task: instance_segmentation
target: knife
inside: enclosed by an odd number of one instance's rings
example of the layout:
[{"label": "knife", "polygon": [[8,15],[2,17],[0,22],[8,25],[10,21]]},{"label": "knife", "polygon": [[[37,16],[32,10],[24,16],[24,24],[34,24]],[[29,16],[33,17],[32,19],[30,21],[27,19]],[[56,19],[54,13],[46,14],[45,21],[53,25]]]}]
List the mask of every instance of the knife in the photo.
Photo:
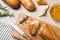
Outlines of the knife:
[{"label": "knife", "polygon": [[15,25],[9,20],[6,20],[11,26],[12,27],[23,37],[27,40],[33,40],[28,36],[19,28]]}]

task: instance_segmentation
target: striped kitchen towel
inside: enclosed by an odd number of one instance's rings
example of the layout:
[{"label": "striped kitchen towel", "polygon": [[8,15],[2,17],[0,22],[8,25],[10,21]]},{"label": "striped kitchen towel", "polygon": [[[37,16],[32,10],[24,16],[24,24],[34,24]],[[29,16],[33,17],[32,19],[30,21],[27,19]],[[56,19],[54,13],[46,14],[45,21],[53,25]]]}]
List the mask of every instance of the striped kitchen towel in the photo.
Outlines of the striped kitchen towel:
[{"label": "striped kitchen towel", "polygon": [[13,29],[10,25],[4,22],[0,22],[0,40],[17,40],[15,39],[11,36],[11,33]]}]

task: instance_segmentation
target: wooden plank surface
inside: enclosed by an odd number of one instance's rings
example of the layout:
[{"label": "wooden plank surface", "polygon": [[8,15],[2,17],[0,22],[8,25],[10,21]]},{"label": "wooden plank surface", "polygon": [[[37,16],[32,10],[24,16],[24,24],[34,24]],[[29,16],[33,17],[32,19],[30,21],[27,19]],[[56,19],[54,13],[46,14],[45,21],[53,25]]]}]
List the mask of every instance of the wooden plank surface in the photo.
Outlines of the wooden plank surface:
[{"label": "wooden plank surface", "polygon": [[[20,20],[26,16],[25,14],[20,14],[18,17],[17,22],[16,20],[16,25],[29,36],[34,40],[43,40],[43,38],[40,38],[42,37],[38,34],[39,32],[40,27],[38,30],[35,36],[32,36],[29,31],[28,26],[28,24],[35,20],[37,20],[37,19],[30,17],[27,19],[27,21],[22,24],[20,24]],[[40,20],[37,21],[40,21],[41,26],[44,24],[46,24],[50,26],[54,31],[58,38],[60,39],[60,29],[55,26],[48,23],[44,22]],[[12,32],[12,36],[20,40],[27,40],[25,39],[14,30]]]}]

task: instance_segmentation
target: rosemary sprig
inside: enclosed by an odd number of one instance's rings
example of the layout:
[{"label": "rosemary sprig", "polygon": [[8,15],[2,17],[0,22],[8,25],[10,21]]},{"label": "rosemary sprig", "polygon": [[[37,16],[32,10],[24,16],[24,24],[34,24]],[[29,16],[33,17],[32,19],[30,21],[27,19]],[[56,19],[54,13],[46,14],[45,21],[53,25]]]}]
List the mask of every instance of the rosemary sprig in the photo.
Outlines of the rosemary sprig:
[{"label": "rosemary sprig", "polygon": [[4,11],[3,15],[0,11],[0,17],[5,17],[9,16],[10,17],[15,16],[13,14],[5,13]]},{"label": "rosemary sprig", "polygon": [[26,21],[29,17],[30,16],[26,16],[26,18],[24,18],[21,22],[20,20],[20,24],[21,24]]},{"label": "rosemary sprig", "polygon": [[5,17],[9,16],[10,17],[14,16],[12,12],[11,14],[9,11],[10,10],[6,8],[8,7],[4,7],[4,6],[0,4],[0,10],[2,10],[2,12],[0,12],[0,17]]}]

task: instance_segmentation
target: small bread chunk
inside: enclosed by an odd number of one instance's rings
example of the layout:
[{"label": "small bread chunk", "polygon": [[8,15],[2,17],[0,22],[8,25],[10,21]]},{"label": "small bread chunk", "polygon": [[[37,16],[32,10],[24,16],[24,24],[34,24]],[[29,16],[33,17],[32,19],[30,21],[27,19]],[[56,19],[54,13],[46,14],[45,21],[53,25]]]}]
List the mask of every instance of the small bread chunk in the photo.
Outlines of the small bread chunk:
[{"label": "small bread chunk", "polygon": [[37,20],[34,21],[28,25],[29,32],[33,35],[35,35],[35,32],[36,34],[38,27],[39,29],[39,21],[35,21]]},{"label": "small bread chunk", "polygon": [[41,17],[42,16],[46,14],[47,10],[49,7],[48,5],[41,5],[43,6],[39,6],[38,10],[38,14],[37,15]]},{"label": "small bread chunk", "polygon": [[47,5],[47,1],[45,0],[37,0],[37,3],[40,5]]}]

